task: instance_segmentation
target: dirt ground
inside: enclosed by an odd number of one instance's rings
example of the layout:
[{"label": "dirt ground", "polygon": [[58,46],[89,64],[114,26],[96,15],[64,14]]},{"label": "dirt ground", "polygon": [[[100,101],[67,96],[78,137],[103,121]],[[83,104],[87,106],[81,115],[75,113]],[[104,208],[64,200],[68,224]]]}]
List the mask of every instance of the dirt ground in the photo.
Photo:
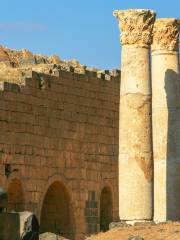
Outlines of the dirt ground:
[{"label": "dirt ground", "polygon": [[100,233],[94,236],[87,238],[89,240],[127,240],[131,236],[139,236],[143,238],[145,240],[180,240],[180,222],[167,222],[169,223],[156,224],[158,225],[152,224],[139,224],[135,226],[131,226],[121,227],[115,228],[109,231],[104,233]]}]

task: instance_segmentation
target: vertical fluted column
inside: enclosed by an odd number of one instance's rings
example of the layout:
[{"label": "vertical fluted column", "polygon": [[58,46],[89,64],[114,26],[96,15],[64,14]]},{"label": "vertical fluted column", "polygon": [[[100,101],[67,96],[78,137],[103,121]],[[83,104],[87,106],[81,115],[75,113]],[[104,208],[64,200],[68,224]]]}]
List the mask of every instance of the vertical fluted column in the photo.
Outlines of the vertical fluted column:
[{"label": "vertical fluted column", "polygon": [[178,41],[179,35],[178,31],[179,25],[179,21],[176,19],[170,19],[158,19],[155,23],[153,33],[152,58],[152,113],[153,135],[154,172],[154,219],[157,221],[165,221],[169,219],[177,219],[180,215],[180,164],[177,162],[180,155],[178,143],[180,144],[180,116],[179,112],[180,106],[179,70]]},{"label": "vertical fluted column", "polygon": [[114,16],[116,16],[118,20],[121,33],[122,55],[121,60],[121,78],[120,101],[119,149],[119,214],[121,220],[147,220],[152,219],[153,182],[152,175],[153,168],[152,157],[151,107],[151,92],[150,69],[149,49],[152,41],[152,33],[155,16],[155,12],[148,10],[134,10],[114,11]]}]

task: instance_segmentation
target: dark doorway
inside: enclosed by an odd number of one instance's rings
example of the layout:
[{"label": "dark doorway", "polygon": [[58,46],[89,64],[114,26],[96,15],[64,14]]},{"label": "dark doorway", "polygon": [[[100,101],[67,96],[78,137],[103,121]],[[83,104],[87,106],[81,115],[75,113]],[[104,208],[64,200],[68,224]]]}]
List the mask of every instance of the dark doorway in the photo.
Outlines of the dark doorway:
[{"label": "dark doorway", "polygon": [[70,208],[70,198],[67,190],[64,185],[59,182],[54,182],[49,188],[45,196],[42,208],[41,214],[40,227],[40,231],[41,233],[45,232],[49,232],[54,233],[67,238],[74,239],[73,222],[71,215],[72,217],[72,211]]},{"label": "dark doorway", "polygon": [[111,191],[109,187],[105,187],[102,191],[101,193],[100,202],[100,229],[101,231],[105,231],[109,230],[109,225],[112,221],[112,200]]}]

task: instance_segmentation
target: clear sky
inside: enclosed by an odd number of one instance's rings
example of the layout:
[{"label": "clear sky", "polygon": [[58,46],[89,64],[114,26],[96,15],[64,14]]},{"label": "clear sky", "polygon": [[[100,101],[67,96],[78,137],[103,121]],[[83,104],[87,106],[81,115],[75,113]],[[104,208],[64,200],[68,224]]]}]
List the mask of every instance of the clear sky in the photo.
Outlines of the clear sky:
[{"label": "clear sky", "polygon": [[8,47],[17,49],[26,48],[35,53],[40,53],[50,55],[55,54],[59,55],[62,59],[77,59],[82,63],[92,67],[96,67],[109,69],[114,68],[118,68],[120,63],[120,56],[119,33],[118,26],[116,20],[112,15],[112,11],[116,9],[141,8],[149,8],[156,11],[158,17],[173,17],[180,18],[180,0],[28,0],[1,0],[0,28],[0,44]]}]

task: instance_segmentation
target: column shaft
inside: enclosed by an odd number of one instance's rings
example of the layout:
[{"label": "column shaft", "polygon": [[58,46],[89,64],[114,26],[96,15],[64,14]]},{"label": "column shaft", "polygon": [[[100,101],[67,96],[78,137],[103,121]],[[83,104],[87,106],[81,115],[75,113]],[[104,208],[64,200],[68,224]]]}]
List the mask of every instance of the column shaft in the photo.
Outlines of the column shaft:
[{"label": "column shaft", "polygon": [[125,11],[116,11],[115,16],[119,19],[121,32],[122,54],[121,79],[120,100],[120,110],[119,141],[119,214],[121,220],[148,220],[152,219],[153,200],[152,171],[153,166],[152,161],[152,143],[151,120],[151,90],[150,71],[149,48],[152,38],[151,34],[155,16],[154,12],[147,10],[129,10]]},{"label": "column shaft", "polygon": [[153,136],[154,171],[154,218],[156,221],[177,220],[180,214],[180,207],[179,203],[180,199],[180,177],[179,173],[180,169],[180,165],[178,162],[180,159],[180,150],[178,150],[178,141],[180,143],[180,99],[179,95],[180,93],[179,65],[178,42],[178,21],[175,19],[158,19],[155,23],[152,50],[152,91],[153,95],[152,102],[152,114]]}]

